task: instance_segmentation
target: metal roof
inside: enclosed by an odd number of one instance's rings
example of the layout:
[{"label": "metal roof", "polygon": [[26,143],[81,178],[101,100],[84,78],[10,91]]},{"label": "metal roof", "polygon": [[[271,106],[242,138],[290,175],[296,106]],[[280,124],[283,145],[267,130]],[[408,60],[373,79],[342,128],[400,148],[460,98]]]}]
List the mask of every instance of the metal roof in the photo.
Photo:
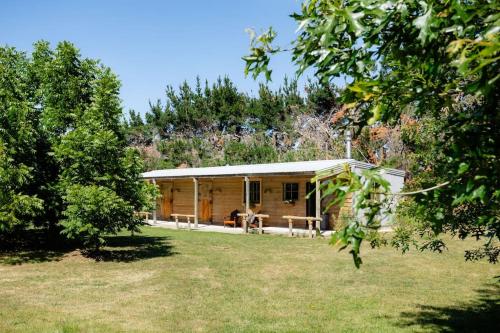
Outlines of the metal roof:
[{"label": "metal roof", "polygon": [[[338,168],[340,172],[343,165],[347,163],[349,165],[364,169],[369,169],[375,167],[375,165],[358,161],[351,159],[339,159],[335,160],[322,160],[295,162],[275,163],[241,165],[194,168],[183,168],[156,170],[143,173],[142,177],[147,179],[160,178],[212,177],[231,176],[277,175],[278,174],[302,174],[313,175],[326,169]],[[400,176],[404,176],[404,171],[393,169],[386,169],[388,173]]]}]

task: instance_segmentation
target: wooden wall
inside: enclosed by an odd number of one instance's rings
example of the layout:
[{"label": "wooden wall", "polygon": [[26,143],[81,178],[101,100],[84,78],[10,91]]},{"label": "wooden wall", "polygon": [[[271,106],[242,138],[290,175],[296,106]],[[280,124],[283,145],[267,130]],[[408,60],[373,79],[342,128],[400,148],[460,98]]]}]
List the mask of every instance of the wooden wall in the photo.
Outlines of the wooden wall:
[{"label": "wooden wall", "polygon": [[[256,213],[269,214],[270,218],[265,220],[265,224],[272,226],[279,226],[288,227],[288,222],[281,217],[284,215],[290,215],[305,216],[306,212],[306,182],[310,180],[310,177],[287,177],[251,177],[250,180],[261,180],[261,203],[250,208]],[[245,209],[243,201],[243,191],[244,183],[243,178],[235,178],[214,179],[213,184],[213,223],[220,224],[225,216],[229,215],[231,211],[237,209],[243,213]],[[282,201],[282,185],[287,182],[295,182],[299,183],[299,200],[292,204],[287,204]]]},{"label": "wooden wall", "polygon": [[186,180],[175,180],[173,183],[173,212],[179,214],[193,214],[194,210],[194,183],[192,179]]},{"label": "wooden wall", "polygon": [[[290,176],[268,177],[251,177],[250,180],[261,180],[261,204],[251,208],[255,213],[260,212],[271,216],[265,221],[265,225],[272,226],[288,227],[288,222],[281,217],[285,215],[306,216],[306,183],[311,180],[309,176]],[[232,211],[236,209],[244,213],[243,195],[244,177],[228,177],[226,178],[199,179],[199,192],[200,201],[207,196],[203,189],[211,191],[209,196],[212,203],[211,212],[212,216],[211,223],[221,225],[225,217]],[[156,181],[161,188],[171,190],[171,213],[184,214],[194,214],[194,186],[193,179],[187,179],[164,181]],[[299,200],[292,204],[283,203],[283,183],[294,182],[299,183]],[[351,206],[350,198],[346,203],[345,208],[335,207],[330,208],[330,227],[334,227],[335,222],[343,212]],[[159,199],[159,212],[168,212],[162,206],[166,199]],[[296,221],[296,227],[305,226],[305,222]],[[322,207],[326,204],[328,198],[323,200]],[[170,216],[161,216],[160,219],[168,219]],[[201,202],[199,202],[199,211],[201,215]],[[162,186],[162,183],[169,183],[169,186]],[[207,222],[202,220],[200,215],[200,222]]]},{"label": "wooden wall", "polygon": [[[270,215],[269,222],[270,225],[275,226],[288,227],[288,221],[283,219],[282,216],[287,215],[302,216],[306,216],[306,182],[310,181],[310,177],[306,176],[291,176],[287,177],[266,177],[262,179],[262,191],[263,201],[261,209],[263,213]],[[299,198],[294,204],[288,204],[283,202],[283,184],[294,182],[299,183]],[[297,226],[305,226],[305,222],[301,221],[297,221]]]},{"label": "wooden wall", "polygon": [[217,178],[213,179],[213,187],[212,185],[213,193],[213,207],[212,211],[213,215],[213,224],[222,224],[225,216],[228,216],[232,211],[236,209],[243,213],[245,209],[243,203],[243,178],[237,177],[233,177],[229,178]]}]

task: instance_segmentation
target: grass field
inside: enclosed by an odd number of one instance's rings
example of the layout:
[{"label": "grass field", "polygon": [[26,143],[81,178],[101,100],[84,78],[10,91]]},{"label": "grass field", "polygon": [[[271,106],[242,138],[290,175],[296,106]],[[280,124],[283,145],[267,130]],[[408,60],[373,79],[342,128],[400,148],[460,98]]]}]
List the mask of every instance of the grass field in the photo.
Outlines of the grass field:
[{"label": "grass field", "polygon": [[348,253],[339,253],[327,244],[327,240],[291,239],[277,236],[239,235],[178,231],[146,227],[141,235],[132,237],[124,235],[110,238],[108,247],[98,259],[84,256],[77,251],[55,252],[26,251],[21,253],[0,252],[0,332],[406,332],[500,331],[500,300],[497,276],[500,275],[500,267],[483,262],[475,263],[464,262],[462,249],[475,244],[453,240],[448,243],[449,250],[442,254],[412,252],[404,256],[392,249],[364,250],[364,265],[358,271],[354,267]]}]

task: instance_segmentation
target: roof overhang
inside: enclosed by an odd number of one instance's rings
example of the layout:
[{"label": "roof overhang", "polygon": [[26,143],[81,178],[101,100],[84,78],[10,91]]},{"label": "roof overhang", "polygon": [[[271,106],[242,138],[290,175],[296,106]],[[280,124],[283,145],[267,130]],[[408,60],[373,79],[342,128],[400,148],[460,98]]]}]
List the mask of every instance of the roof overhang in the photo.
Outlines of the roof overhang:
[{"label": "roof overhang", "polygon": [[[336,160],[323,160],[296,162],[275,163],[225,166],[194,168],[181,168],[147,171],[140,176],[145,179],[171,179],[194,178],[210,178],[233,177],[281,176],[303,175],[312,177],[327,170],[331,170],[333,174],[342,172],[346,164],[351,167],[355,167],[361,169],[371,169],[377,166],[372,164],[361,162],[351,159],[340,159]],[[404,177],[405,173],[401,170],[383,168],[387,173],[397,176]]]}]

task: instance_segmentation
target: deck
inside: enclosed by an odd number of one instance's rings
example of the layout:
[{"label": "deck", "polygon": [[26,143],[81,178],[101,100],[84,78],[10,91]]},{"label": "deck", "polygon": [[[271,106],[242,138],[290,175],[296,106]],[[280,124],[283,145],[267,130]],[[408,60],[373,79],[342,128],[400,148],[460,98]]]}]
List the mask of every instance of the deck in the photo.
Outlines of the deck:
[{"label": "deck", "polygon": [[[214,232],[234,234],[244,234],[244,229],[240,227],[232,228],[234,227],[224,227],[220,225],[214,225],[198,223],[198,228],[194,228],[193,223],[191,223],[191,229],[189,229],[193,231],[208,232]],[[263,234],[288,235],[289,231],[289,228],[283,227],[263,227]],[[172,221],[157,220],[156,223],[152,220],[148,220],[147,223],[152,226],[170,229],[176,229],[176,223]],[[294,236],[303,237],[308,237],[308,229],[302,228],[293,228],[292,231]],[[189,230],[188,223],[184,222],[179,222],[179,229],[185,230]],[[321,231],[321,235],[325,237],[330,237],[333,231],[329,230],[325,231]],[[259,233],[257,229],[251,229],[250,232],[255,231],[255,233]]]}]

